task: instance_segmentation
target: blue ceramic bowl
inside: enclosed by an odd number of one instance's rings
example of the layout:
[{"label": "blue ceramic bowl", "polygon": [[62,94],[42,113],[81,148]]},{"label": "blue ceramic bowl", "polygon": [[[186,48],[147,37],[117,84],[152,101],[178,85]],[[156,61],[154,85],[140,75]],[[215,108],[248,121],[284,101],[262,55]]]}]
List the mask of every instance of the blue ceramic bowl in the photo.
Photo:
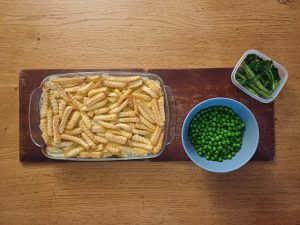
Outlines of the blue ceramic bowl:
[{"label": "blue ceramic bowl", "polygon": [[[251,158],[254,154],[257,148],[259,140],[259,128],[256,120],[254,116],[250,110],[243,104],[235,100],[227,98],[211,98],[196,105],[188,114],[183,124],[182,131],[182,140],[183,146],[187,154],[192,161],[197,165],[208,171],[221,173],[228,172],[235,170],[246,164]],[[245,123],[245,129],[243,135],[243,139],[241,148],[239,152],[230,160],[225,160],[222,162],[218,162],[206,160],[204,157],[200,157],[194,147],[191,143],[188,136],[189,126],[192,119],[195,115],[197,113],[203,109],[212,106],[218,106],[220,105],[229,107],[233,109],[240,117]]]}]

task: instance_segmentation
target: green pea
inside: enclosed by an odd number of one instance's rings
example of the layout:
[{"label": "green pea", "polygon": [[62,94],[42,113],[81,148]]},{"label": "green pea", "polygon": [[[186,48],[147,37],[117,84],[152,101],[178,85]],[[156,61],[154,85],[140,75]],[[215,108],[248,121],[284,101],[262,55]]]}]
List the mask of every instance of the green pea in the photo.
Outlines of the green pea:
[{"label": "green pea", "polygon": [[197,113],[191,121],[188,134],[190,140],[198,154],[206,158],[208,156],[210,160],[214,160],[218,161],[229,158],[230,154],[232,159],[235,155],[235,153],[239,151],[242,143],[242,132],[245,126],[244,122],[240,118],[231,108],[223,106],[214,106],[212,107],[208,107],[204,109]]}]

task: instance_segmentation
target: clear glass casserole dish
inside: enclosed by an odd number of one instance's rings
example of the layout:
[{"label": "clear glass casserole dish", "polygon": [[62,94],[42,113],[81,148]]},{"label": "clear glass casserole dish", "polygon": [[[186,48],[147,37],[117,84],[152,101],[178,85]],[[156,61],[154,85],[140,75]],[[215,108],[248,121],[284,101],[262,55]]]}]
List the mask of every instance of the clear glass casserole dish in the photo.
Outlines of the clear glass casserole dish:
[{"label": "clear glass casserole dish", "polygon": [[[164,84],[163,80],[157,75],[152,73],[140,72],[107,71],[98,71],[94,72],[83,72],[69,73],[55,74],[45,77],[40,86],[38,87],[32,92],[30,97],[28,118],[29,124],[29,130],[31,138],[34,144],[40,148],[43,154],[47,157],[51,159],[59,160],[78,161],[118,161],[123,160],[144,159],[148,159],[157,157],[162,154],[167,145],[171,143],[175,136],[176,120],[176,116],[175,101],[174,96],[170,88]],[[42,103],[41,92],[42,94],[42,85],[46,82],[56,77],[64,77],[87,76],[94,76],[100,74],[104,74],[112,76],[134,76],[139,75],[146,78],[159,81],[159,82],[164,93],[165,115],[165,121],[164,130],[165,130],[162,148],[158,154],[153,154],[149,153],[148,155],[140,157],[141,156],[130,155],[126,157],[120,158],[121,157],[103,158],[96,159],[90,158],[85,159],[83,158],[67,158],[62,154],[49,154],[46,150],[46,145],[42,137],[41,131],[39,127],[40,121],[40,111]]]}]

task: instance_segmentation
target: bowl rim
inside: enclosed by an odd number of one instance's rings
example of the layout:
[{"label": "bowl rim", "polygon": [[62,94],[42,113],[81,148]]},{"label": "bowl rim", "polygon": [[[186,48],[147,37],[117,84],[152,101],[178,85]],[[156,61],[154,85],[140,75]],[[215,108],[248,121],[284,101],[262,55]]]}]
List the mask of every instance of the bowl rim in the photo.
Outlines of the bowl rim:
[{"label": "bowl rim", "polygon": [[[248,163],[255,153],[257,149],[259,142],[259,127],[256,119],[254,115],[250,109],[247,106],[240,102],[234,99],[223,97],[213,97],[215,98],[210,98],[203,101],[194,106],[189,112],[185,118],[185,119],[182,126],[181,133],[181,138],[182,144],[186,153],[192,162],[203,169],[210,172],[221,173],[225,173],[234,171],[240,168],[246,164]],[[255,123],[255,127],[257,128],[256,139],[256,143],[254,147],[255,147],[251,154],[247,157],[245,161],[244,161],[238,166],[232,169],[229,169],[222,171],[217,170],[208,168],[197,162],[194,159],[190,154],[187,149],[186,142],[185,144],[184,137],[184,128],[188,125],[187,123],[187,119],[190,118],[192,113],[201,105],[207,102],[213,101],[216,100],[220,100],[231,101],[245,108],[246,110],[252,118]]]}]

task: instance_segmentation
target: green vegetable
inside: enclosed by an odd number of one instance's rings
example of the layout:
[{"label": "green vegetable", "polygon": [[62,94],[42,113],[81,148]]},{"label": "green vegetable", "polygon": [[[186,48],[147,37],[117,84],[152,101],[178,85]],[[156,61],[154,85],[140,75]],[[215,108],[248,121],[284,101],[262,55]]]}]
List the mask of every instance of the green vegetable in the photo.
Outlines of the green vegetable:
[{"label": "green vegetable", "polygon": [[269,95],[260,89],[256,86],[253,84],[251,83],[249,84],[250,88],[251,88],[258,94],[261,96],[266,97],[264,98],[268,98],[271,96]]},{"label": "green vegetable", "polygon": [[278,73],[278,69],[274,67],[273,61],[269,60],[264,60],[256,55],[250,53],[245,59],[242,63],[242,67],[238,70],[236,74],[236,78],[237,82],[247,89],[247,90],[256,95],[265,98],[270,98],[272,93],[278,86],[280,82],[280,77]]},{"label": "green vegetable", "polygon": [[256,92],[248,86],[244,86],[247,90],[256,95],[258,95],[257,92]]},{"label": "green vegetable", "polygon": [[[250,79],[250,80],[255,78],[255,75],[249,66],[243,61],[242,64],[247,75],[248,75],[248,79]],[[257,80],[250,83],[255,83],[257,87],[263,91],[263,92],[268,93],[270,92],[263,86],[259,80]]]},{"label": "green vegetable", "polygon": [[227,107],[221,106],[214,106],[202,110],[195,115],[191,121],[189,128],[189,138],[191,142],[194,146],[199,156],[203,157],[209,160],[221,162],[226,159],[230,159],[235,156],[241,147],[242,138],[243,132],[245,125],[238,115],[236,115],[232,109]]}]

